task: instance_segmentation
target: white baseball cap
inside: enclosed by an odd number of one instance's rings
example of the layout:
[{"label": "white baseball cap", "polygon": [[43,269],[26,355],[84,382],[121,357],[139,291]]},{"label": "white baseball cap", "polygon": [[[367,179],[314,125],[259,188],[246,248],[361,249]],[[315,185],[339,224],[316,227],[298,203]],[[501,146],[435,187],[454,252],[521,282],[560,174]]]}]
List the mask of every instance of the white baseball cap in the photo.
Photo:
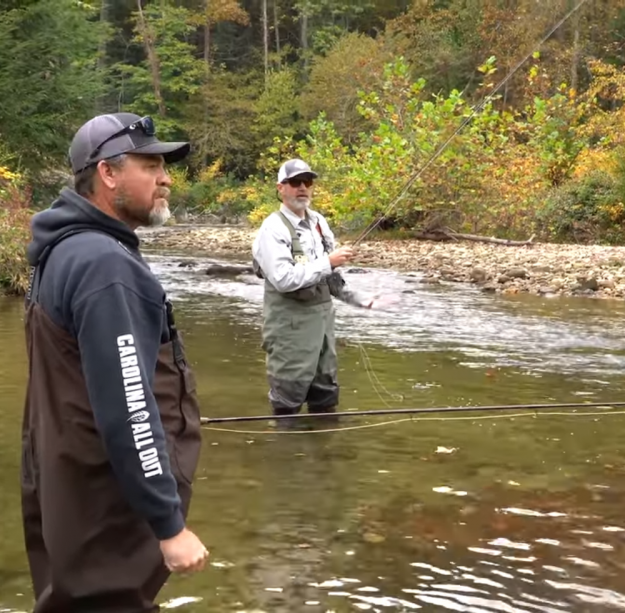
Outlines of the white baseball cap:
[{"label": "white baseball cap", "polygon": [[310,167],[307,163],[300,159],[291,159],[284,163],[280,168],[278,174],[278,183],[283,183],[296,176],[305,174],[309,175],[313,178],[317,178],[318,176]]}]

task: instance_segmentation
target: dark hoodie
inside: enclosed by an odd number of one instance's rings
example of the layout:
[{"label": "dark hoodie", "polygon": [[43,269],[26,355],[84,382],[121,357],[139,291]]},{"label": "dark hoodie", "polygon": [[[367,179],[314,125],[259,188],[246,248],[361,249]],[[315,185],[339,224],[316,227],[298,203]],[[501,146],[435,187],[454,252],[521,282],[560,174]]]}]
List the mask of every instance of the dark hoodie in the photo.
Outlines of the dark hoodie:
[{"label": "dark hoodie", "polygon": [[[140,255],[138,236],[125,224],[106,215],[72,190],[65,188],[50,209],[34,215],[32,223],[33,239],[28,248],[28,259],[31,266],[36,266],[45,249],[67,233],[81,231],[65,238],[51,249],[42,273],[36,300],[53,322],[75,338],[80,351],[83,374],[95,420],[113,469],[129,504],[149,522],[158,539],[174,537],[184,526],[176,483],[171,471],[163,427],[152,389],[160,345],[170,340],[164,290]],[[139,453],[149,448],[133,438],[132,423],[140,422],[149,426],[151,437],[141,439],[158,453],[158,462],[142,463]]]}]

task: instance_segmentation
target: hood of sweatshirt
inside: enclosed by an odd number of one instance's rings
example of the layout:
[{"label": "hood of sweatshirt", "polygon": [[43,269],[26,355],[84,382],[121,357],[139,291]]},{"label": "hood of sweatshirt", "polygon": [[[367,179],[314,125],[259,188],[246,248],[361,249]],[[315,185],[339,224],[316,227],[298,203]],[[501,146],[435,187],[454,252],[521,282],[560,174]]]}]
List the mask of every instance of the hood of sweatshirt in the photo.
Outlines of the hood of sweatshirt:
[{"label": "hood of sweatshirt", "polygon": [[45,249],[67,233],[80,230],[93,230],[108,234],[132,250],[137,250],[139,245],[139,239],[135,232],[124,223],[105,214],[73,190],[65,187],[51,206],[47,209],[34,215],[31,222],[32,239],[27,248],[27,256],[30,266],[36,265]]}]

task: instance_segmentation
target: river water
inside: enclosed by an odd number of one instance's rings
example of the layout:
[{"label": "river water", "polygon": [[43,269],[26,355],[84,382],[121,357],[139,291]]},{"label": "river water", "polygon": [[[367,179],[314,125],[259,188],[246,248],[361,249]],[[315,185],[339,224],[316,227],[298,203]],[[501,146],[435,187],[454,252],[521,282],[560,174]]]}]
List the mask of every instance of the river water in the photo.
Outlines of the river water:
[{"label": "river water", "polygon": [[[591,410],[580,412],[451,415],[454,419],[344,418],[339,432],[275,433],[261,422],[207,427],[189,523],[211,549],[211,564],[202,574],[172,578],[158,597],[163,606],[183,612],[282,612],[341,613],[350,611],[597,612],[625,610],[625,447],[622,443],[625,417],[616,411],[600,416]],[[504,297],[481,293],[473,287],[426,285],[417,277],[385,271],[346,275],[355,289],[396,292],[402,299],[392,312],[371,312],[337,304],[342,410],[561,402],[614,402],[623,400],[625,360],[625,302],[584,299],[541,299],[529,296]],[[171,295],[197,377],[203,415],[214,416],[266,414],[268,410],[260,334],[262,287],[255,278],[213,279],[203,274],[208,260],[152,254],[148,260]],[[0,298],[0,513],[0,613],[32,610],[32,599],[21,533],[18,480],[20,428],[26,373],[21,302]]]}]

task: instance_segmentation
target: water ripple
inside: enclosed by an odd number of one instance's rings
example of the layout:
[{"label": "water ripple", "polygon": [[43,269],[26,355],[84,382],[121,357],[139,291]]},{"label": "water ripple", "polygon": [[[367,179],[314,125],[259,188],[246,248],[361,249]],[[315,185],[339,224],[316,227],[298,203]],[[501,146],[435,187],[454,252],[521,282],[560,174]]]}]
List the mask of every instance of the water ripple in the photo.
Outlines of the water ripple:
[{"label": "water ripple", "polygon": [[[345,274],[348,284],[357,291],[391,293],[401,297],[400,305],[386,312],[363,310],[337,302],[337,333],[350,342],[375,343],[401,351],[455,351],[462,355],[459,364],[472,367],[503,366],[521,368],[536,374],[551,372],[602,375],[622,373],[625,368],[625,329],[612,325],[615,317],[625,315],[625,305],[609,306],[585,298],[566,305],[527,297],[522,310],[509,298],[481,293],[475,287],[452,285],[434,286],[422,284],[418,276],[373,269],[364,274]],[[200,308],[209,311],[222,308],[224,299],[236,310],[240,319],[256,327],[260,325],[262,305],[262,281],[250,275],[232,279],[210,278],[203,272],[213,260],[150,255],[147,259],[174,300],[191,301],[211,296],[212,300],[203,300]]]}]

